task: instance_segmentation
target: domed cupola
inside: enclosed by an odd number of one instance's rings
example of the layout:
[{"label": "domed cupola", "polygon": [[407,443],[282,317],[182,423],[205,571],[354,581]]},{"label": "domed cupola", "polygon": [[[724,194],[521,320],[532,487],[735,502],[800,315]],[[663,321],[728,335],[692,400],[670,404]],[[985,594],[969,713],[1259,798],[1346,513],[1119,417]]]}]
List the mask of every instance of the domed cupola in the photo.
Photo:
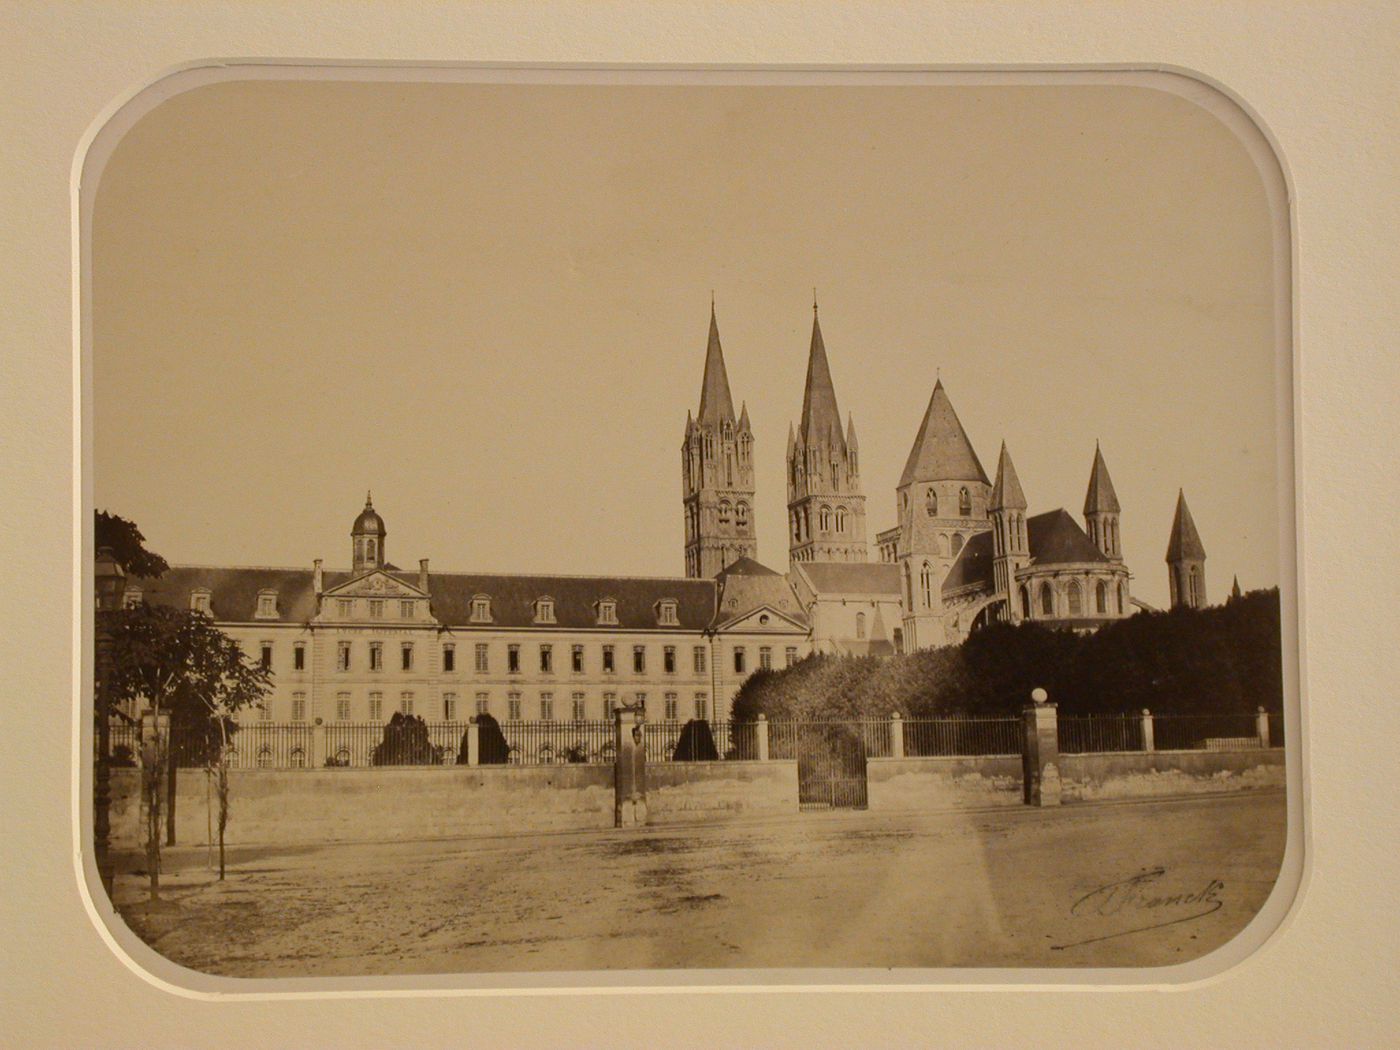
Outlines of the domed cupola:
[{"label": "domed cupola", "polygon": [[352,525],[353,571],[358,574],[381,568],[385,563],[384,543],[387,532],[383,519],[373,508],[371,497],[367,492],[366,504]]}]

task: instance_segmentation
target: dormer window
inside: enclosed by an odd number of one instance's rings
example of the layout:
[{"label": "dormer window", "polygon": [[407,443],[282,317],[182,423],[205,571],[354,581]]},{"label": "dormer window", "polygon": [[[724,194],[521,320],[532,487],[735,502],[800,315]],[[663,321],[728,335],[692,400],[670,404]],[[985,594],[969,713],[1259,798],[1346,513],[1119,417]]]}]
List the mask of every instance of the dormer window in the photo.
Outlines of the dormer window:
[{"label": "dormer window", "polygon": [[556,622],[554,606],[554,599],[547,597],[540,597],[534,603],[535,614],[534,618],[536,623],[547,623],[551,624]]},{"label": "dormer window", "polygon": [[275,618],[277,614],[277,592],[272,590],[263,590],[258,593],[256,614],[257,618]]},{"label": "dormer window", "polygon": [[206,588],[198,588],[191,591],[190,596],[190,609],[195,612],[211,615],[211,592]]},{"label": "dormer window", "polygon": [[143,598],[142,592],[140,588],[127,588],[123,595],[123,608],[137,608],[142,604]]},{"label": "dormer window", "polygon": [[618,625],[616,601],[612,599],[602,599],[597,604],[597,622],[601,625]]},{"label": "dormer window", "polygon": [[488,623],[492,621],[491,606],[491,599],[487,596],[479,595],[472,598],[470,620],[474,623]]},{"label": "dormer window", "polygon": [[678,604],[674,599],[663,599],[657,605],[658,623],[664,626],[675,626],[679,623],[677,614]]}]

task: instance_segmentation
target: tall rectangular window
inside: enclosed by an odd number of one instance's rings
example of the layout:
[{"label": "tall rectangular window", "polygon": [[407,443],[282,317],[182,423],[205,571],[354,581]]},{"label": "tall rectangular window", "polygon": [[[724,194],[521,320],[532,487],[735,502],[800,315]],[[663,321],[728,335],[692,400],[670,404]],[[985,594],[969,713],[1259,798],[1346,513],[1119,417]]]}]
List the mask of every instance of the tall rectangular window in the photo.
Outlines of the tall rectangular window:
[{"label": "tall rectangular window", "polygon": [[614,646],[605,644],[602,648],[602,654],[603,672],[610,674],[615,672],[615,657]]},{"label": "tall rectangular window", "polygon": [[675,646],[667,646],[664,648],[663,659],[664,671],[668,674],[674,674],[676,671],[676,650]]},{"label": "tall rectangular window", "polygon": [[489,692],[477,692],[475,699],[475,711],[477,715],[489,714]]},{"label": "tall rectangular window", "polygon": [[666,721],[676,721],[678,717],[678,695],[673,692],[667,692],[664,698],[664,717]]},{"label": "tall rectangular window", "polygon": [[262,702],[258,707],[259,717],[259,721],[270,721],[272,717],[272,704],[270,699]]},{"label": "tall rectangular window", "polygon": [[517,722],[521,720],[522,711],[521,708],[521,693],[513,692],[508,694],[508,707],[507,716],[509,721]]},{"label": "tall rectangular window", "polygon": [[346,692],[341,692],[337,694],[336,705],[336,720],[342,722],[349,722],[351,715],[351,702],[350,693]]},{"label": "tall rectangular window", "polygon": [[707,720],[709,716],[708,694],[703,692],[699,692],[695,694],[694,708],[695,710],[695,718],[699,720]]},{"label": "tall rectangular window", "polygon": [[406,619],[412,619],[415,615],[415,602],[410,600],[400,602],[400,617]]},{"label": "tall rectangular window", "polygon": [[270,669],[272,665],[272,661],[273,643],[269,641],[263,641],[260,646],[260,664],[263,669]]},{"label": "tall rectangular window", "polygon": [[455,672],[455,645],[452,643],[444,643],[442,651],[442,665],[444,673],[450,673]]},{"label": "tall rectangular window", "polygon": [[304,722],[306,719],[306,694],[303,692],[294,692],[292,695],[292,702],[291,717],[293,722]]},{"label": "tall rectangular window", "polygon": [[798,651],[796,647],[789,646],[785,648],[785,666],[792,666],[798,661]]},{"label": "tall rectangular window", "polygon": [[353,602],[349,599],[337,599],[337,613],[342,618],[347,618],[351,616],[353,607]]},{"label": "tall rectangular window", "polygon": [[541,673],[553,673],[552,646],[547,644],[542,644],[539,651],[540,669]]},{"label": "tall rectangular window", "polygon": [[484,673],[489,670],[488,643],[475,643],[475,671],[479,673]]},{"label": "tall rectangular window", "polygon": [[572,646],[571,657],[571,669],[574,674],[584,673],[584,646],[580,644],[576,644]]},{"label": "tall rectangular window", "polygon": [[647,695],[645,692],[637,692],[634,696],[634,702],[637,707],[645,711]]},{"label": "tall rectangular window", "polygon": [[767,670],[772,668],[772,648],[767,646],[762,646],[759,650],[759,664],[760,668]]},{"label": "tall rectangular window", "polygon": [[633,647],[633,663],[634,673],[641,674],[645,673],[646,669],[646,651],[645,646],[638,645]]},{"label": "tall rectangular window", "polygon": [[744,647],[735,647],[733,654],[734,673],[743,675],[746,671],[746,656]]},{"label": "tall rectangular window", "polygon": [[304,642],[297,642],[294,646],[294,670],[300,671],[305,670],[306,664],[306,646]]},{"label": "tall rectangular window", "polygon": [[511,673],[520,673],[520,648],[518,644],[513,644],[508,646],[508,671]]},{"label": "tall rectangular window", "polygon": [[605,719],[610,720],[613,718],[617,705],[616,694],[609,692],[603,694],[603,709]]},{"label": "tall rectangular window", "polygon": [[707,661],[706,648],[703,646],[695,646],[693,649],[693,669],[695,674],[704,674],[707,670]]},{"label": "tall rectangular window", "polygon": [[472,600],[471,610],[471,618],[472,622],[490,622],[492,618],[490,610],[490,598],[479,597]]},{"label": "tall rectangular window", "polygon": [[412,715],[414,712],[414,693],[406,691],[401,693],[400,702],[400,711],[405,715]]},{"label": "tall rectangular window", "polygon": [[382,670],[383,664],[383,646],[381,642],[371,642],[369,645],[369,667],[371,671],[378,671]]},{"label": "tall rectangular window", "polygon": [[553,694],[548,692],[544,692],[540,694],[540,720],[548,722],[554,720],[554,715]]},{"label": "tall rectangular window", "polygon": [[443,716],[444,720],[449,722],[457,720],[457,698],[455,693],[443,693]]},{"label": "tall rectangular window", "polygon": [[371,599],[369,602],[369,614],[370,618],[379,619],[383,618],[385,602],[381,599]]},{"label": "tall rectangular window", "polygon": [[410,672],[413,668],[413,644],[405,642],[401,646],[401,670]]},{"label": "tall rectangular window", "polygon": [[337,667],[339,671],[346,671],[350,670],[351,662],[351,643],[348,641],[340,641],[337,647]]},{"label": "tall rectangular window", "polygon": [[383,693],[375,691],[369,694],[368,706],[369,708],[369,719],[373,722],[379,722],[383,721]]},{"label": "tall rectangular window", "polygon": [[576,692],[572,694],[572,717],[573,721],[578,722],[584,721],[586,715],[585,694],[581,692]]}]

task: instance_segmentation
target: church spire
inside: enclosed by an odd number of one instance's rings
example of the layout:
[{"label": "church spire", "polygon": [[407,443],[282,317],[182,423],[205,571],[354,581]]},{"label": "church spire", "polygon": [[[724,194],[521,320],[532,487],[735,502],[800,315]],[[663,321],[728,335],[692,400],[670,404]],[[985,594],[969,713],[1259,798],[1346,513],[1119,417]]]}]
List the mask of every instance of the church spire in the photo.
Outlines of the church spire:
[{"label": "church spire", "polygon": [[1098,442],[1097,442],[1083,512],[1086,516],[1096,513],[1120,513],[1121,509]]},{"label": "church spire", "polygon": [[734,422],[734,410],[721,345],[713,299],[698,418],[700,424],[716,425],[726,421]]},{"label": "church spire", "polygon": [[1207,604],[1204,570],[1205,551],[1184,497],[1184,492],[1180,491],[1166,556],[1169,574],[1171,608],[1183,607],[1202,608]]},{"label": "church spire", "polygon": [[800,432],[805,444],[811,446],[824,443],[834,433],[838,451],[844,451],[844,442],[835,392],[814,299],[814,315],[800,426]]},{"label": "church spire", "polygon": [[1000,452],[995,483],[993,488],[989,507],[990,511],[1009,510],[1026,510],[1028,505],[1006,445],[1003,440]]},{"label": "church spire", "polygon": [[1206,556],[1203,545],[1184,497],[1184,490],[1179,490],[1179,496],[1172,526],[1166,558],[1169,562],[1185,560],[1204,560]]},{"label": "church spire", "polygon": [[989,485],[989,480],[953,407],[939,378],[936,383],[918,434],[907,461],[899,484],[900,488],[916,482],[949,481],[973,481]]}]

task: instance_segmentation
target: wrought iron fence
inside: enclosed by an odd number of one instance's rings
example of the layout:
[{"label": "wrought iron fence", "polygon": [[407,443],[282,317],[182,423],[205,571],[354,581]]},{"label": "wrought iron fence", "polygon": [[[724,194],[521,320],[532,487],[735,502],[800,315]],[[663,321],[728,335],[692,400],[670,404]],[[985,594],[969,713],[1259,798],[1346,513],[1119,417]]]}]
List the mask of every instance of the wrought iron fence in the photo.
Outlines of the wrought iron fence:
[{"label": "wrought iron fence", "polygon": [[1228,750],[1240,748],[1256,748],[1261,746],[1256,715],[1158,715],[1153,717],[1154,748],[1158,750]]},{"label": "wrought iron fence", "polygon": [[1021,754],[1023,729],[1021,720],[1013,717],[995,718],[960,718],[912,719],[903,722],[904,754],[910,757],[948,756],[996,756],[1017,755]]},{"label": "wrought iron fence", "polygon": [[1058,747],[1062,753],[1083,753],[1144,750],[1143,719],[1142,715],[1108,715],[1062,716],[1058,718]]}]

